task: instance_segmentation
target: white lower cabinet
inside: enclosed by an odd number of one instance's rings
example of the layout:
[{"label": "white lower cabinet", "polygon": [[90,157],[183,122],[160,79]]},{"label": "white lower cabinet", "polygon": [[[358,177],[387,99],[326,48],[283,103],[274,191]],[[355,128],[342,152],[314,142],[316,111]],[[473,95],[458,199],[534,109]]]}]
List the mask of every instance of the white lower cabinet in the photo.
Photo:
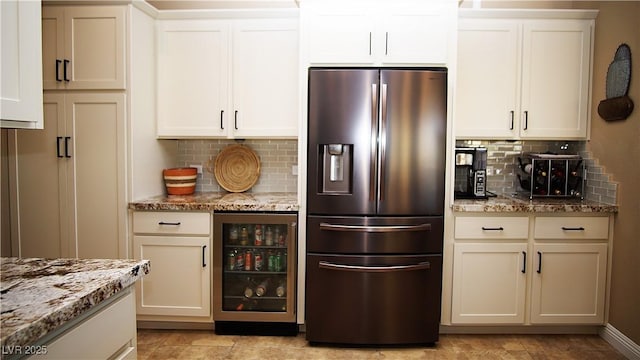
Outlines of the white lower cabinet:
[{"label": "white lower cabinet", "polygon": [[211,213],[167,212],[133,212],[133,228],[134,258],[139,259],[149,259],[152,265],[152,271],[138,282],[137,312],[139,320],[161,321],[184,320],[184,316],[205,321],[211,320],[211,278],[212,274],[211,253]]},{"label": "white lower cabinet", "polygon": [[[455,325],[474,324],[492,325],[497,324],[543,325],[548,324],[577,325],[598,325],[604,322],[605,301],[608,268],[609,216],[551,216],[547,214],[522,217],[492,216],[456,216],[451,311],[451,323]],[[514,238],[504,238],[503,232],[509,233]],[[534,225],[530,233],[529,220]]]},{"label": "white lower cabinet", "polygon": [[117,300],[112,298],[106,301],[113,301],[104,307],[96,306],[98,310],[88,315],[82,315],[77,324],[55,337],[50,341],[34,348],[42,350],[43,354],[31,357],[37,359],[137,359],[136,327],[135,318],[135,292],[130,288],[119,295]]},{"label": "white lower cabinet", "polygon": [[499,243],[495,244],[465,243],[454,245],[454,280],[452,304],[452,322],[460,324],[492,323],[497,324],[522,324],[525,318],[526,268],[526,255],[527,243]]}]

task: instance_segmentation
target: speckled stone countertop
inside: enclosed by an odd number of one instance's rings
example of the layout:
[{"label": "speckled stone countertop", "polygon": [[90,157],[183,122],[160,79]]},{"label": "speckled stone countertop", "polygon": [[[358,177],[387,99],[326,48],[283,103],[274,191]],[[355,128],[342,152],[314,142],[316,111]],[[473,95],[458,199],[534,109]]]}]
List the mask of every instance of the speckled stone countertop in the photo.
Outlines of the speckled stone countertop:
[{"label": "speckled stone countertop", "polygon": [[1,345],[3,349],[8,347],[29,345],[122,290],[134,284],[136,280],[149,273],[151,263],[147,260],[76,259],[0,258],[0,308],[1,318],[0,327]]},{"label": "speckled stone countertop", "polygon": [[146,211],[163,210],[186,211],[298,211],[299,207],[297,193],[234,193],[212,192],[204,192],[191,195],[178,196],[180,195],[158,196],[142,200],[134,201],[129,204],[129,209]]},{"label": "speckled stone countertop", "polygon": [[585,200],[561,198],[535,198],[531,200],[527,197],[521,196],[499,195],[496,197],[491,197],[485,200],[467,200],[455,199],[452,205],[453,212],[517,212],[540,213],[617,213],[618,207],[614,205],[603,204]]}]

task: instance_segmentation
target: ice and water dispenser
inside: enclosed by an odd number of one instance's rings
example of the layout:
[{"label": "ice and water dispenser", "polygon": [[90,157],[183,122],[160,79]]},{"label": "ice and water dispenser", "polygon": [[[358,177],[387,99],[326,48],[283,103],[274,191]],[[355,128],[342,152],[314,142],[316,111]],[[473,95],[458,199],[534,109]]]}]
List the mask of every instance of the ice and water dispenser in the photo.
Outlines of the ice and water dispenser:
[{"label": "ice and water dispenser", "polygon": [[321,178],[318,183],[321,187],[318,192],[321,193],[351,193],[352,150],[353,144],[321,144],[319,148],[321,162],[319,163],[320,167],[318,174]]}]

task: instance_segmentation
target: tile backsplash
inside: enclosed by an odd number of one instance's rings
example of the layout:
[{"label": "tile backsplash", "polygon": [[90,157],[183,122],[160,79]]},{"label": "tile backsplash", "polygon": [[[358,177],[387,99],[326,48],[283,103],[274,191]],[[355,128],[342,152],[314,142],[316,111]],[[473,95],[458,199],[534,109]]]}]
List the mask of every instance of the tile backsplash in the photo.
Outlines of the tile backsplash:
[{"label": "tile backsplash", "polygon": [[617,203],[617,185],[592,156],[590,152],[586,151],[586,143],[582,141],[563,142],[547,141],[494,141],[458,140],[455,146],[482,146],[487,148],[487,190],[497,193],[508,194],[524,190],[520,187],[517,177],[518,157],[527,152],[551,152],[559,154],[579,154],[583,158],[587,171],[585,194],[585,199],[613,205]]},{"label": "tile backsplash", "polygon": [[[617,184],[611,177],[586,148],[586,142],[582,141],[563,142],[545,141],[492,141],[458,140],[455,146],[485,146],[488,150],[487,171],[488,169],[487,189],[493,192],[507,194],[522,190],[516,177],[518,157],[525,152],[544,152],[548,151],[560,154],[580,154],[584,160],[587,172],[585,199],[608,204],[617,204]],[[246,140],[242,142],[256,151],[261,161],[260,177],[250,192],[296,192],[298,177],[293,174],[292,167],[298,165],[298,143],[296,139],[284,140]],[[197,191],[224,191],[218,184],[213,174],[207,168],[211,169],[217,155],[222,148],[237,141],[228,139],[205,140],[177,140],[177,154],[178,166],[203,165],[203,174],[198,176]]]},{"label": "tile backsplash", "polygon": [[[297,176],[292,174],[292,167],[298,163],[298,143],[296,139],[286,140],[252,140],[238,141],[253,149],[257,154],[260,160],[260,175],[258,181],[248,192],[260,193],[265,192],[297,192]],[[225,191],[218,184],[212,171],[216,156],[225,147],[237,142],[231,139],[207,139],[205,140],[178,140],[177,147],[177,166],[203,165],[203,174],[198,175],[196,191]]]}]

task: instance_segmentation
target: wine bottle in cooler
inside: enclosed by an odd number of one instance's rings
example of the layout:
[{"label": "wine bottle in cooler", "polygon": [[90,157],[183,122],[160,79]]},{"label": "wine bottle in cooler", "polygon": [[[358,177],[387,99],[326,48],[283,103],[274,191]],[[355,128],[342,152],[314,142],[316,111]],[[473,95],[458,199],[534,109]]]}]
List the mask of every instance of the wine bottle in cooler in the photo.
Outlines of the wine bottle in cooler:
[{"label": "wine bottle in cooler", "polygon": [[259,297],[260,297],[264,296],[267,292],[269,285],[269,278],[267,278],[259,284],[256,288],[255,294]]},{"label": "wine bottle in cooler", "polygon": [[276,296],[279,297],[284,297],[286,294],[286,280],[281,280],[276,290]]}]

